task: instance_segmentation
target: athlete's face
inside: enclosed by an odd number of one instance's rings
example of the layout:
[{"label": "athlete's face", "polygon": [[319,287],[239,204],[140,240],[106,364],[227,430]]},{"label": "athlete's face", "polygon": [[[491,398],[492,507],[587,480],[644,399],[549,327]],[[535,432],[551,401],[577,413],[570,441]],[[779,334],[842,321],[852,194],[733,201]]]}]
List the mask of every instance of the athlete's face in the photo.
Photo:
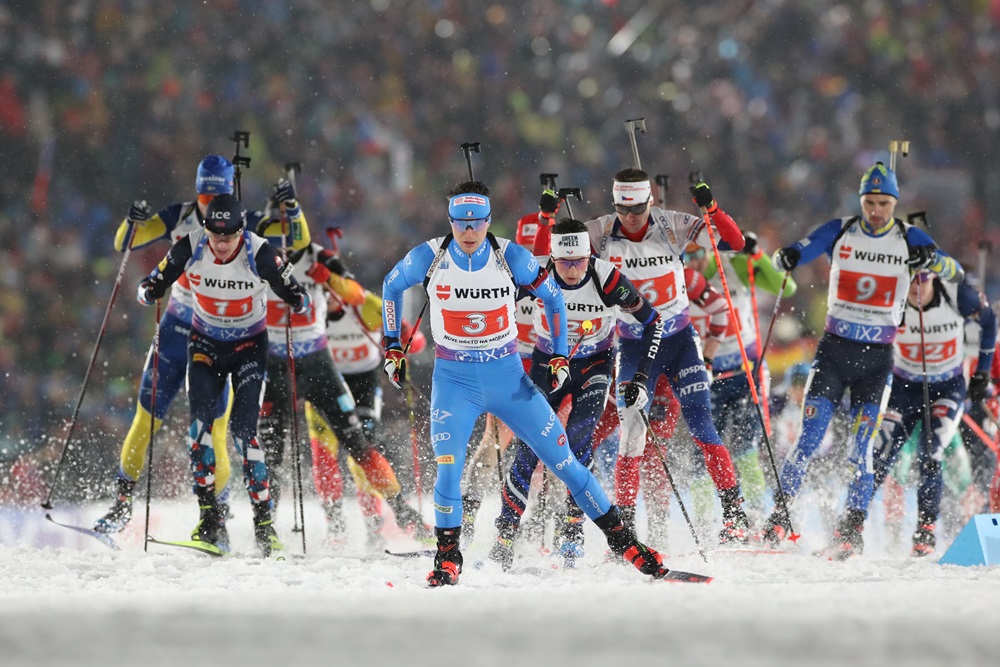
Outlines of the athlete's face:
[{"label": "athlete's face", "polygon": [[871,194],[862,195],[860,199],[864,219],[873,229],[877,230],[882,228],[892,220],[897,199],[889,195]]},{"label": "athlete's face", "polygon": [[459,246],[466,254],[471,255],[480,247],[485,240],[489,225],[489,220],[456,220],[451,222],[453,235],[455,240]]},{"label": "athlete's face", "polygon": [[216,195],[210,194],[198,194],[197,199],[197,206],[202,218],[204,218],[206,214],[209,203],[214,199]]},{"label": "athlete's face", "polygon": [[554,259],[554,267],[556,272],[563,282],[571,286],[579,284],[586,275],[589,260],[588,256],[576,259]]},{"label": "athlete's face", "polygon": [[207,230],[208,245],[215,256],[221,261],[227,261],[235,254],[239,247],[242,231],[229,234],[217,234]]},{"label": "athlete's face", "polygon": [[648,221],[650,213],[649,202],[644,205],[628,206],[616,204],[615,209],[617,215],[625,231],[630,234],[635,234],[642,230],[646,225]]}]

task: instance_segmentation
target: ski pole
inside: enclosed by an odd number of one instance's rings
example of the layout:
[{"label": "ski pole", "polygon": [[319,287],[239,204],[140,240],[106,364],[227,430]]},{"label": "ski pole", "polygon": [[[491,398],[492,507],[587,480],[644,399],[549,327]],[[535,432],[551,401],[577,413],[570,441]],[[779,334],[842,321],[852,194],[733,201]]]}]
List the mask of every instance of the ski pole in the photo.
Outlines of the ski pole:
[{"label": "ski pole", "polygon": [[678,490],[668,466],[663,450],[664,445],[651,427],[648,417],[644,410],[639,410],[645,425],[647,437],[651,439],[664,470],[666,476],[682,514],[690,530],[699,553],[705,562],[708,563],[707,557],[701,545],[696,531]]},{"label": "ski pole", "polygon": [[[752,257],[747,256],[748,287],[751,300],[751,304],[756,341],[760,346],[761,340],[757,298],[755,284],[755,274]],[[769,403],[767,399],[766,384],[764,380],[764,366],[762,358],[758,359],[758,380],[760,383],[760,390],[763,412],[765,429],[768,434],[772,433],[770,417]]]},{"label": "ski pole", "polygon": [[76,426],[83,399],[90,379],[101,344],[106,333],[112,309],[119,292],[136,233],[137,224],[132,221],[130,230],[125,245],[125,249],[99,331],[82,384],[59,455],[53,480],[45,500],[40,506],[48,511],[52,509],[52,500],[55,490],[58,485],[68,446]]},{"label": "ski pole", "polygon": [[[712,226],[710,216],[706,207],[701,205],[700,209],[713,252],[727,304],[731,321],[734,326],[743,366],[746,370],[746,375],[751,394],[763,432],[763,436],[771,463],[772,471],[775,477],[778,499],[787,517],[791,528],[791,521],[786,497],[781,484],[772,447],[765,425],[759,397],[753,375],[753,368],[749,361],[743,341],[741,329],[728,284]],[[798,538],[792,537],[792,542]],[[691,176],[696,177],[694,171]],[[791,530],[793,537],[795,532]]]},{"label": "ski pole", "polygon": [[241,178],[242,172],[241,167],[245,167],[249,168],[251,159],[250,157],[240,155],[240,149],[241,145],[247,149],[249,146],[250,131],[246,131],[236,130],[230,140],[235,142],[235,152],[232,162],[234,166],[234,176],[237,199],[242,200]]},{"label": "ski pole", "polygon": [[161,313],[161,302],[157,298],[155,312],[155,325],[152,352],[153,356],[152,363],[150,409],[150,420],[149,441],[147,449],[147,472],[146,487],[144,552],[148,552],[148,544],[151,536],[149,530],[150,520],[153,467],[153,449],[155,429],[159,358],[159,325]]},{"label": "ski pole", "polygon": [[766,353],[773,330],[775,322],[777,318],[782,298],[790,276],[791,271],[785,271],[781,286],[777,294],[775,304],[773,308],[766,336],[764,340],[760,355],[760,364],[763,365]]}]

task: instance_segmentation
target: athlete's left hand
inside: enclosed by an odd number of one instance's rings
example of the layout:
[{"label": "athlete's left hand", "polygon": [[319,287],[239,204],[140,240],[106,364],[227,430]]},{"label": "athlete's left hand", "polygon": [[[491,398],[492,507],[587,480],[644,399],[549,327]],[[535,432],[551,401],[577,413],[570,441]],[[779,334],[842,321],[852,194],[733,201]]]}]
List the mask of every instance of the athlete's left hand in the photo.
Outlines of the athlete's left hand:
[{"label": "athlete's left hand", "polygon": [[647,379],[642,373],[636,373],[631,381],[624,383],[623,388],[623,399],[626,408],[636,408],[643,411],[649,400],[648,391],[646,387]]},{"label": "athlete's left hand", "polygon": [[693,199],[697,206],[704,208],[712,212],[716,205],[709,185],[703,181],[701,181],[690,186],[690,190],[693,196]]},{"label": "athlete's left hand", "polygon": [[909,255],[907,263],[912,271],[919,271],[928,268],[933,265],[936,260],[936,250],[934,246],[930,245],[922,245],[920,246],[911,246],[909,250]]},{"label": "athlete's left hand", "polygon": [[293,301],[290,303],[293,313],[298,314],[303,314],[307,312],[311,305],[312,301],[307,291],[303,286],[299,284],[292,287],[293,297]]},{"label": "athlete's left hand", "polygon": [[286,208],[293,208],[297,205],[296,198],[296,192],[293,184],[287,179],[281,177],[274,186],[274,193],[272,197],[276,204],[285,204]]},{"label": "athlete's left hand", "polygon": [[559,390],[570,377],[569,362],[567,358],[563,356],[558,355],[551,357],[548,366],[548,372],[552,387],[553,392]]},{"label": "athlete's left hand", "polygon": [[757,256],[759,245],[757,234],[751,231],[745,231],[743,233],[745,244],[743,248],[740,252],[752,256]]},{"label": "athlete's left hand", "polygon": [[987,398],[990,378],[988,372],[984,371],[977,371],[971,377],[968,386],[968,397],[973,404],[977,404]]}]

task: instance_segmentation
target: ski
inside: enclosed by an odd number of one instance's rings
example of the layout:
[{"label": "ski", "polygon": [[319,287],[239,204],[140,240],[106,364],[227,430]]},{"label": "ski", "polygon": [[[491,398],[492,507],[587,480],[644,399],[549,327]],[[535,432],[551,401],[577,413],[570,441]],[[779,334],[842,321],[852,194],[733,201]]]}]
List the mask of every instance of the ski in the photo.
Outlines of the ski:
[{"label": "ski", "polygon": [[437,551],[428,549],[400,552],[395,552],[385,548],[384,553],[390,556],[404,558],[413,558],[432,557],[436,555]]},{"label": "ski", "polygon": [[715,577],[695,573],[678,570],[669,570],[664,576],[656,578],[655,580],[682,583],[710,583]]},{"label": "ski", "polygon": [[155,538],[151,536],[146,537],[147,542],[160,545],[184,548],[196,551],[203,554],[214,557],[222,557],[229,553],[222,550],[218,547],[210,543],[196,540],[177,541],[161,540]]},{"label": "ski", "polygon": [[106,546],[114,550],[121,550],[117,543],[111,537],[104,533],[99,532],[90,528],[63,523],[56,520],[48,513],[45,514],[46,519],[55,525],[87,535],[96,539]]}]

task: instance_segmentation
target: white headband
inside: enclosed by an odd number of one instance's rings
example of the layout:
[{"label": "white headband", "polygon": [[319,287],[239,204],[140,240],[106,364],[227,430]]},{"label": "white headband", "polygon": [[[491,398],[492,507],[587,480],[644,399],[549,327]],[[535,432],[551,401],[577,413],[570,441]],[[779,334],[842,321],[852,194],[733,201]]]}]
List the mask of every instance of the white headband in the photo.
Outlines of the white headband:
[{"label": "white headband", "polygon": [[575,232],[577,233],[557,234],[551,235],[551,256],[555,259],[574,259],[584,257],[589,257],[590,251],[589,234],[586,232]]},{"label": "white headband", "polygon": [[645,204],[649,202],[651,198],[651,186],[648,180],[636,182],[621,182],[617,180],[613,182],[613,204],[631,206]]}]

